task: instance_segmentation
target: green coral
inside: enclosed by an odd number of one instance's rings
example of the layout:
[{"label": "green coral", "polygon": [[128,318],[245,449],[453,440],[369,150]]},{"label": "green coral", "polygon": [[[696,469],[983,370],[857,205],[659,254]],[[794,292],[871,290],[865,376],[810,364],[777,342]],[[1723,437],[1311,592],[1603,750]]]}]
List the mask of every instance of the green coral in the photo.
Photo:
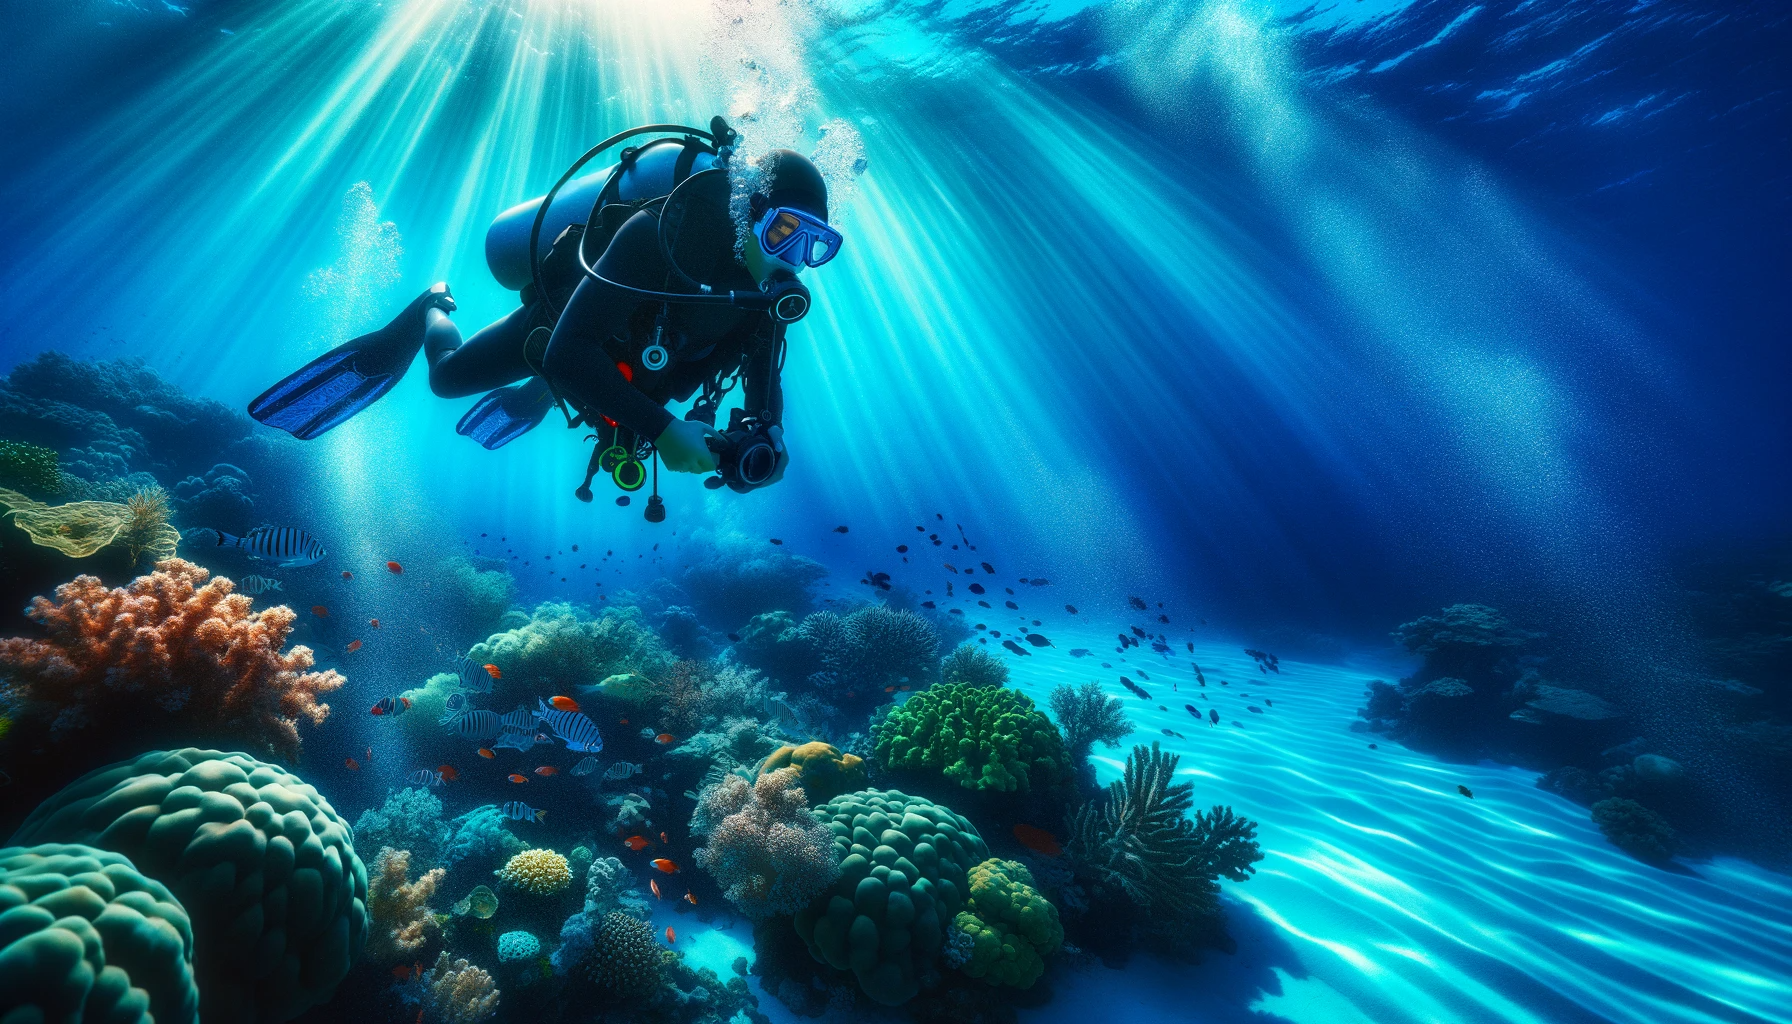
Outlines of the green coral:
[{"label": "green coral", "polygon": [[795,917],[795,928],[815,958],[841,970],[851,970],[867,996],[884,1005],[900,1005],[918,992],[921,975],[932,967],[944,945],[946,925],[960,909],[969,888],[967,871],[988,858],[988,848],[971,823],[946,807],[896,791],[867,790],[846,794],[814,809],[815,817],[831,830],[833,855],[842,872],[837,881]]},{"label": "green coral", "polygon": [[928,687],[894,709],[875,727],[873,739],[877,758],[891,771],[936,772],[964,788],[981,791],[1024,792],[1055,786],[1070,777],[1070,761],[1057,728],[1022,692],[1007,688],[948,683]]},{"label": "green coral", "polygon": [[7,1021],[100,1021],[121,1024],[190,1024],[197,1021],[199,996],[191,971],[192,931],[186,912],[163,885],[140,874],[125,856],[84,846],[51,844],[0,849],[0,1019]]},{"label": "green coral", "polygon": [[12,839],[22,845],[52,842],[80,843],[124,855],[146,876],[167,886],[192,917],[196,971],[206,1024],[287,1020],[328,999],[364,946],[368,928],[366,868],[354,851],[352,830],[317,790],[283,768],[243,754],[188,748],[154,752],[88,773],[36,808]]},{"label": "green coral", "polygon": [[44,494],[55,494],[61,490],[61,476],[57,454],[54,450],[18,441],[0,440],[0,484],[21,487]]},{"label": "green coral", "polygon": [[1062,946],[1063,932],[1056,908],[1037,890],[1034,878],[1022,863],[992,858],[974,867],[968,874],[970,893],[967,908],[954,918],[954,928],[968,936],[971,943],[960,969],[972,977],[981,978],[993,984],[1029,989],[1043,973],[1044,959]]},{"label": "green coral", "polygon": [[797,745],[784,745],[773,751],[760,765],[757,773],[759,777],[787,767],[795,767],[799,774],[799,782],[811,803],[827,801],[844,792],[860,789],[866,784],[866,773],[862,759],[819,740]]},{"label": "green coral", "polygon": [[532,705],[542,691],[568,693],[578,686],[591,684],[617,673],[636,672],[655,678],[671,667],[675,659],[642,620],[636,608],[610,609],[595,619],[584,606],[549,602],[536,607],[527,623],[490,637],[470,650],[467,657],[477,664],[497,664],[503,676],[494,686],[496,703],[521,699]]}]

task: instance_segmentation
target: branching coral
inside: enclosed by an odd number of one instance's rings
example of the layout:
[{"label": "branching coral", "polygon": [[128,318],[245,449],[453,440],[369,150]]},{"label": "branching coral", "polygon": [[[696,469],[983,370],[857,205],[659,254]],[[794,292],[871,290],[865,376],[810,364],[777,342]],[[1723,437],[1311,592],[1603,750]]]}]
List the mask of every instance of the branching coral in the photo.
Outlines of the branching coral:
[{"label": "branching coral", "polygon": [[328,999],[364,944],[367,931],[365,867],[353,848],[350,827],[314,788],[282,768],[240,754],[190,748],[149,754],[86,774],[38,807],[13,836],[16,843],[70,842],[98,847],[127,856],[141,874],[164,884],[181,902],[192,919],[196,973],[206,1024],[286,1020]]},{"label": "branching coral", "polygon": [[715,879],[732,904],[751,920],[798,912],[836,879],[839,871],[831,850],[832,834],[809,813],[808,801],[800,784],[801,770],[789,767],[763,774],[753,783],[732,775],[703,791],[693,829],[696,833],[700,820],[707,843],[695,851],[695,862]]},{"label": "branching coral", "polygon": [[1602,832],[1613,844],[1643,860],[1653,862],[1666,861],[1674,855],[1678,840],[1676,832],[1664,817],[1635,801],[1615,796],[1595,803],[1591,807],[1592,818]]},{"label": "branching coral", "polygon": [[500,994],[490,974],[462,959],[451,960],[447,952],[442,952],[431,970],[422,976],[425,1016],[436,1024],[478,1024],[494,1016],[498,1010]]},{"label": "branching coral", "polygon": [[880,693],[885,686],[908,685],[919,687],[932,680],[937,670],[938,636],[932,625],[915,613],[875,603],[844,616],[831,612],[820,612],[805,618],[796,630],[797,637],[810,647],[823,670],[834,675],[841,683],[865,693]]},{"label": "branching coral", "polygon": [[1018,690],[946,683],[929,687],[890,712],[876,728],[873,738],[879,760],[888,770],[937,773],[967,789],[1021,793],[1053,786],[1069,778],[1069,764],[1058,729]]},{"label": "branching coral", "polygon": [[977,686],[999,687],[1005,685],[1009,678],[1009,669],[1003,660],[991,654],[982,646],[965,642],[953,650],[942,662],[940,668],[941,681],[964,683]]},{"label": "branching coral", "polygon": [[970,947],[961,968],[970,976],[1019,988],[1030,988],[1043,972],[1044,958],[1058,951],[1064,937],[1056,908],[1039,892],[1030,871],[1019,862],[991,859],[972,868],[968,875],[970,891],[966,909],[954,918],[954,930],[970,937]]},{"label": "branching coral", "polygon": [[499,701],[524,700],[532,703],[543,686],[563,693],[620,673],[638,673],[655,678],[671,666],[674,660],[633,609],[614,609],[595,619],[585,607],[562,603],[546,603],[537,607],[527,623],[493,636],[472,648],[467,657],[476,663],[497,664],[503,677],[495,686]]},{"label": "branching coral", "polygon": [[193,1024],[198,1018],[199,995],[191,973],[192,933],[186,912],[163,885],[138,873],[127,857],[84,846],[57,844],[0,849],[0,1015],[7,1021],[102,1021],[123,1024]]},{"label": "branching coral", "polygon": [[1234,815],[1230,807],[1218,806],[1189,818],[1184,813],[1193,805],[1192,784],[1174,782],[1179,756],[1165,753],[1155,741],[1149,749],[1135,745],[1127,761],[1123,779],[1109,785],[1104,805],[1085,804],[1069,817],[1067,852],[1103,886],[1116,889],[1160,923],[1218,915],[1219,877],[1245,882],[1263,855],[1254,839],[1256,823]]},{"label": "branching coral", "polygon": [[423,788],[407,787],[389,792],[381,808],[365,810],[356,820],[354,826],[356,840],[364,850],[378,850],[385,846],[404,851],[422,866],[431,867],[440,864],[449,832],[442,819],[444,805],[435,795]]},{"label": "branching coral", "polygon": [[1087,758],[1094,744],[1099,741],[1108,747],[1117,747],[1119,740],[1131,733],[1135,727],[1125,717],[1123,700],[1107,696],[1098,682],[1088,682],[1079,687],[1068,683],[1057,685],[1049,696],[1049,705],[1063,734],[1065,745],[1078,762]]},{"label": "branching coral", "polygon": [[255,612],[249,597],[233,593],[234,583],[223,577],[208,582],[209,571],[179,559],[169,559],[125,588],[106,589],[98,578],[83,575],[56,589],[57,602],[35,598],[26,614],[45,628],[46,639],[0,639],[0,668],[10,674],[25,698],[61,712],[77,708],[87,721],[133,732],[176,713],[182,729],[206,735],[228,736],[286,757],[297,757],[301,744],[297,724],[301,718],[320,725],[330,712],[317,698],[345,682],[335,671],[310,672],[314,657],[304,645],[281,651],[296,614],[281,605]]},{"label": "branching coral", "polygon": [[650,683],[652,696],[649,700],[664,707],[666,725],[682,734],[688,734],[712,727],[724,717],[754,712],[765,706],[767,695],[764,680],[756,670],[735,664],[687,659],[677,662]]},{"label": "branching coral", "polygon": [[785,745],[772,752],[759,766],[758,775],[762,778],[768,773],[793,767],[800,773],[799,782],[810,800],[824,802],[846,792],[863,788],[866,783],[866,771],[861,757],[843,752],[831,744],[816,741],[798,745]]},{"label": "branching coral", "polygon": [[560,946],[551,954],[551,962],[556,972],[565,976],[575,966],[583,962],[592,950],[596,932],[609,914],[620,913],[646,921],[651,913],[645,898],[637,888],[633,874],[615,857],[595,859],[587,870],[586,894],[582,911],[571,916],[563,923]]},{"label": "branching coral", "polygon": [[388,846],[381,848],[368,882],[367,908],[372,924],[368,953],[378,960],[393,960],[412,956],[440,932],[434,913],[428,904],[446,873],[443,868],[434,868],[413,881],[409,878],[411,854],[406,850],[395,850]]},{"label": "branching coral", "polygon": [[552,895],[565,889],[571,882],[571,872],[566,858],[552,849],[526,849],[510,858],[503,868],[495,873],[504,884],[538,896]]}]

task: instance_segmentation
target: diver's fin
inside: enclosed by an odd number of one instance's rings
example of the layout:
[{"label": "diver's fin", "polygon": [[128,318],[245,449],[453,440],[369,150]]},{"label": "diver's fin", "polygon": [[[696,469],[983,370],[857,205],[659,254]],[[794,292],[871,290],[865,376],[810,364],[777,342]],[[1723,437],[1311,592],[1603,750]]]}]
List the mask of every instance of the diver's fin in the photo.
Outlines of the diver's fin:
[{"label": "diver's fin", "polygon": [[487,394],[461,418],[456,429],[458,434],[471,438],[488,450],[499,448],[537,426],[554,406],[552,393],[543,378],[536,376],[520,384],[501,387]]},{"label": "diver's fin", "polygon": [[316,438],[361,411],[388,392],[402,378],[422,346],[428,323],[427,310],[434,308],[451,313],[456,307],[446,284],[440,282],[424,292],[383,328],[352,340],[322,355],[264,392],[248,406],[249,415],[259,422],[287,431],[303,441]]}]

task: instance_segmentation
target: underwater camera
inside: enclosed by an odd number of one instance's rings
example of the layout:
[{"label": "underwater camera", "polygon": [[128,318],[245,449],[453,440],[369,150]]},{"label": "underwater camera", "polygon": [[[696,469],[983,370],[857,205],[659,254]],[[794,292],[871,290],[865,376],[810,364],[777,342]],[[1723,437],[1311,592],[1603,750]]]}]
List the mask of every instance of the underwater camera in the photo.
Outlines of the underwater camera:
[{"label": "underwater camera", "polygon": [[744,492],[767,484],[777,468],[778,452],[770,433],[771,428],[763,418],[747,414],[743,409],[735,408],[730,411],[729,427],[720,440],[711,438],[708,444],[718,461],[718,476],[705,480],[705,487],[716,489],[725,485],[738,492]]}]

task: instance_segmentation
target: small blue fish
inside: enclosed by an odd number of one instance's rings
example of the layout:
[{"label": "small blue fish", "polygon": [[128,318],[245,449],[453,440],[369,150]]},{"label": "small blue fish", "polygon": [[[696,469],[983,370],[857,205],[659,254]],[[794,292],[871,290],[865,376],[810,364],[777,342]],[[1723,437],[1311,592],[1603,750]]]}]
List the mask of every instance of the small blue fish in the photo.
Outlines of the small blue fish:
[{"label": "small blue fish", "polygon": [[443,785],[443,772],[429,769],[420,769],[409,776],[408,781],[410,785],[431,788],[438,788]]},{"label": "small blue fish", "polygon": [[277,580],[253,574],[242,577],[236,581],[236,589],[240,592],[253,596],[259,595],[265,592],[283,590],[283,585]]},{"label": "small blue fish", "polygon": [[1210,722],[1216,726],[1220,718],[1217,709],[1213,709],[1209,711]]},{"label": "small blue fish", "polygon": [[522,801],[509,801],[502,805],[502,812],[510,819],[519,821],[532,820],[539,823],[545,819],[547,811],[534,809]]},{"label": "small blue fish", "polygon": [[216,546],[238,548],[259,559],[270,561],[283,568],[301,567],[314,564],[322,560],[327,553],[322,544],[303,530],[291,527],[261,526],[240,537],[216,529]]}]

